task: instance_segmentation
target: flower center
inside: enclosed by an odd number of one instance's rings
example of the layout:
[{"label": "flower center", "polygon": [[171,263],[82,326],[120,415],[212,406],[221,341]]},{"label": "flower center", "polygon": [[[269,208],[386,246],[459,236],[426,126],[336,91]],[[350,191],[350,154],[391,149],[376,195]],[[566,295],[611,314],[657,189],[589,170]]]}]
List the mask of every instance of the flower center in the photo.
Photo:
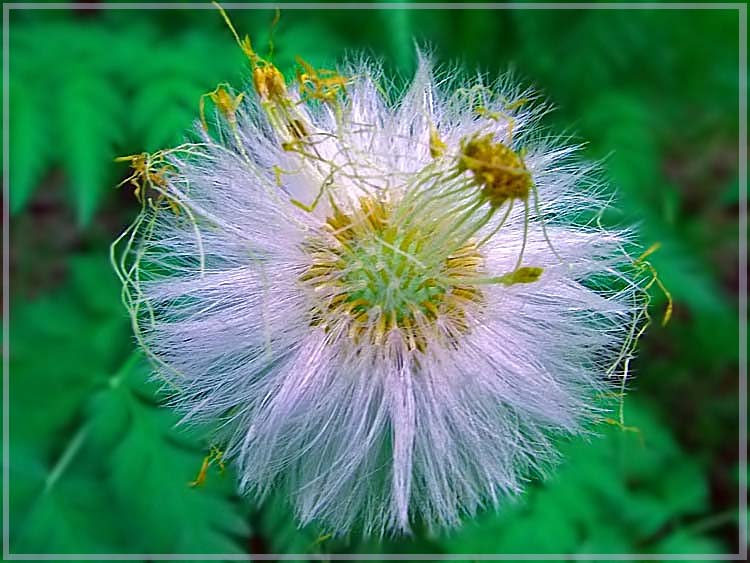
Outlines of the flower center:
[{"label": "flower center", "polygon": [[464,242],[447,255],[431,244],[430,229],[411,220],[399,219],[389,205],[370,197],[360,199],[356,212],[345,213],[336,208],[326,223],[327,235],[310,240],[309,249],[313,262],[302,274],[298,280],[312,290],[311,325],[324,327],[328,331],[345,327],[347,335],[358,343],[382,344],[393,331],[398,332],[409,349],[424,351],[430,338],[442,334],[452,340],[469,329],[466,314],[469,307],[481,304],[483,297],[480,290],[467,282],[471,278],[477,278],[484,263],[474,241]]}]

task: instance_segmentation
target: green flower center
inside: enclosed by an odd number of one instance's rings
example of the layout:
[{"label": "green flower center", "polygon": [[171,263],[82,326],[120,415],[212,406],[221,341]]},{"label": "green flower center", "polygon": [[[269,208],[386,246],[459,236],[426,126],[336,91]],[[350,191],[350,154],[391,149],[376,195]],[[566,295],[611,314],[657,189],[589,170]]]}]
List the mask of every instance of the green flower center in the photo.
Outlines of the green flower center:
[{"label": "green flower center", "polygon": [[478,289],[459,280],[477,277],[483,261],[473,241],[466,242],[448,255],[441,256],[439,250],[430,246],[430,237],[409,221],[397,221],[387,204],[371,198],[361,198],[359,210],[348,215],[336,209],[326,223],[331,237],[321,237],[310,242],[312,263],[300,277],[300,281],[312,290],[314,304],[311,310],[311,324],[331,329],[336,323],[346,322],[349,336],[358,342],[364,340],[381,345],[392,331],[398,331],[411,349],[425,350],[428,332],[434,329],[438,319],[444,320],[443,328],[454,334],[467,331],[466,308],[482,302],[482,294]]}]

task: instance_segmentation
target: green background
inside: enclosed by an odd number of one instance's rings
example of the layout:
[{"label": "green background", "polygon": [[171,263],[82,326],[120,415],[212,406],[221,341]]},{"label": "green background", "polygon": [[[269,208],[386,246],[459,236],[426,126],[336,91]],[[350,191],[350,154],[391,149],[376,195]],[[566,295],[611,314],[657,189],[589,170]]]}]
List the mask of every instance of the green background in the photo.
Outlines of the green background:
[{"label": "green background", "polygon": [[[363,48],[404,79],[414,70],[414,39],[433,48],[436,59],[493,75],[512,66],[523,83],[535,86],[559,108],[545,120],[550,127],[587,141],[586,156],[602,159],[619,195],[621,218],[640,224],[644,245],[663,244],[652,260],[675,299],[674,317],[666,329],[654,324],[643,339],[625,409],[626,423],[637,431],[602,425],[596,437],[563,443],[564,462],[552,480],[531,483],[526,494],[494,513],[483,514],[452,533],[388,540],[330,539],[323,528],[298,529],[281,493],[261,505],[234,495],[235,475],[210,468],[205,486],[189,488],[209,447],[202,429],[174,429],[176,415],[164,408],[142,360],[135,356],[132,334],[108,260],[108,245],[138,212],[131,189],[113,187],[129,173],[114,157],[173,145],[197,117],[199,96],[225,80],[238,87],[248,80],[247,64],[216,10],[104,10],[93,4],[90,10],[10,11],[10,412],[10,549],[12,553],[714,553],[738,551],[738,251],[740,198],[738,176],[738,11],[591,10],[359,11],[283,10],[276,33],[274,62],[288,73],[297,54],[322,67]],[[239,33],[249,33],[261,54],[267,42],[273,11],[230,11]],[[659,316],[666,302],[657,292],[651,314]]]}]

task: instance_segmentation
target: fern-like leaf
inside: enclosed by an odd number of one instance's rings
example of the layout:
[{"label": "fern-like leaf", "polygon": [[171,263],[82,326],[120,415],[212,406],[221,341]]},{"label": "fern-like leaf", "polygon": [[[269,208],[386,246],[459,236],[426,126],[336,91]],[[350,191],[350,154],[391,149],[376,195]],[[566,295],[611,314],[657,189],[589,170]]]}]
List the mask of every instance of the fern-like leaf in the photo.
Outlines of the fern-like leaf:
[{"label": "fern-like leaf", "polygon": [[98,452],[106,475],[106,483],[115,497],[123,519],[132,531],[128,551],[164,553],[242,553],[241,542],[248,534],[248,528],[233,493],[234,479],[212,469],[204,484],[194,487],[190,485],[200,470],[203,456],[201,434],[173,428],[178,419],[174,413],[157,405],[152,398],[157,390],[148,381],[148,367],[140,357],[134,356],[110,381],[109,386],[93,397],[88,410],[88,421],[92,434],[90,455],[96,456]]},{"label": "fern-like leaf", "polygon": [[116,147],[122,142],[121,117],[124,107],[122,96],[111,85],[104,76],[89,76],[82,73],[72,77],[61,85],[60,96],[66,102],[60,106],[58,115],[61,141],[69,150],[61,156],[75,203],[80,224],[85,227],[90,223],[97,209],[114,182],[111,163],[117,153]]},{"label": "fern-like leaf", "polygon": [[8,147],[10,160],[9,166],[10,180],[10,210],[14,214],[24,209],[49,166],[51,153],[49,140],[50,136],[49,127],[43,110],[46,106],[42,93],[35,89],[21,72],[16,72],[11,76],[9,101],[10,113],[9,124],[10,128],[9,135],[12,140]]},{"label": "fern-like leaf", "polygon": [[497,513],[486,513],[440,542],[450,553],[635,553],[662,552],[666,544],[683,553],[692,545],[713,545],[718,551],[722,547],[698,534],[688,533],[685,524],[694,515],[704,513],[707,508],[708,490],[700,468],[679,450],[668,430],[643,408],[629,403],[626,411],[627,427],[609,426],[600,429],[604,435],[591,444],[580,440],[564,446],[565,464],[550,481],[536,485],[522,498],[510,502]]}]

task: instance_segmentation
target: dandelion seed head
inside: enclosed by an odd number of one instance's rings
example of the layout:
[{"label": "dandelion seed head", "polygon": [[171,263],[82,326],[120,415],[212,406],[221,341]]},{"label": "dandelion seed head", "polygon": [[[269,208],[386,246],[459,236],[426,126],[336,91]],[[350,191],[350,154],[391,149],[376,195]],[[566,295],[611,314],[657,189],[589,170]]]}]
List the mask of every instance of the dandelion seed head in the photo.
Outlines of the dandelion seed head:
[{"label": "dandelion seed head", "polygon": [[297,81],[286,81],[275,66],[258,58],[247,41],[240,43],[253,64],[250,88],[237,93],[225,84],[203,98],[196,140],[154,154],[126,157],[135,167],[130,179],[144,205],[141,214],[116,243],[117,268],[139,341],[172,391],[172,402],[188,422],[212,424],[225,458],[238,469],[241,490],[260,499],[277,486],[287,491],[301,525],[313,521],[335,536],[356,529],[365,534],[407,533],[417,521],[431,528],[451,527],[481,509],[497,506],[521,491],[528,477],[545,473],[556,461],[555,437],[585,432],[599,415],[602,396],[621,383],[643,321],[644,283],[625,249],[634,233],[600,225],[604,188],[596,167],[577,159],[577,147],[544,132],[538,122],[547,109],[508,76],[489,84],[482,76],[468,80],[456,71],[437,73],[424,55],[408,89],[393,94],[377,64],[361,59],[337,70],[317,69],[300,59]]}]

